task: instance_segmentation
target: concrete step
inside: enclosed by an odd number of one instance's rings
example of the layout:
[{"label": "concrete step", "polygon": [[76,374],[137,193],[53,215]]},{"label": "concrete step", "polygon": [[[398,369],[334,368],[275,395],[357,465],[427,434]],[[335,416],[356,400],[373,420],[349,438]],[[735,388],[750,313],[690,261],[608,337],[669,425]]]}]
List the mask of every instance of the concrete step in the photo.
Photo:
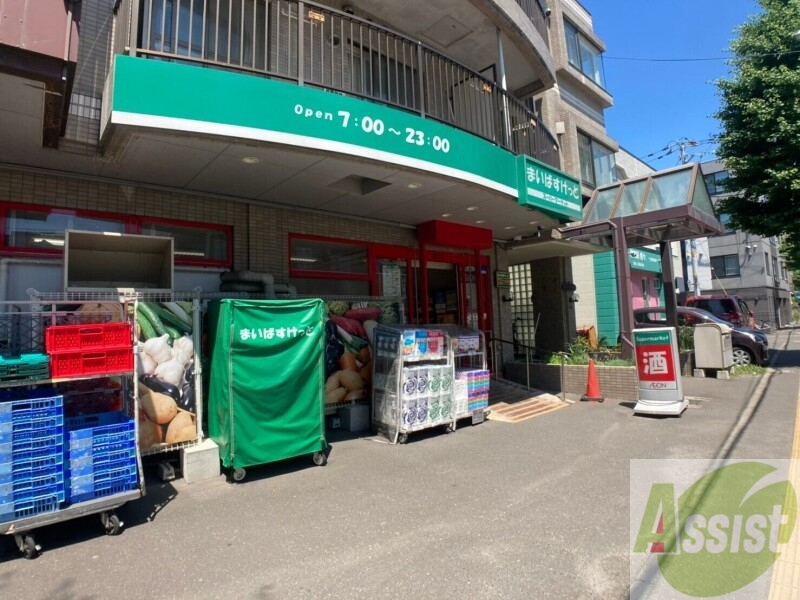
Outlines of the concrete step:
[{"label": "concrete step", "polygon": [[532,418],[569,406],[569,403],[564,402],[556,396],[536,390],[531,390],[513,383],[500,380],[490,380],[489,411],[488,419],[502,422],[515,423]]}]

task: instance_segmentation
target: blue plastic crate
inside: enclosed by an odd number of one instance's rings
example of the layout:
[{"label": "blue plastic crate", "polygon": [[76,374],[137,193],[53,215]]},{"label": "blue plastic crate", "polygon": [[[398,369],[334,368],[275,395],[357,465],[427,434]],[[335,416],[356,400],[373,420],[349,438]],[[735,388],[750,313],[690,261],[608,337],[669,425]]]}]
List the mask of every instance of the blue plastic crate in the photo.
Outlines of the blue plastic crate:
[{"label": "blue plastic crate", "polygon": [[63,484],[59,486],[55,485],[38,489],[34,491],[27,491],[14,494],[13,501],[0,503],[0,522],[4,522],[29,517],[34,515],[56,511],[65,499],[65,493]]},{"label": "blue plastic crate", "polygon": [[46,470],[42,470],[36,478],[21,478],[10,483],[5,483],[0,486],[0,504],[5,504],[23,502],[38,495],[44,490],[55,490],[60,496],[62,502],[66,493],[66,488],[64,482],[64,471],[48,473]]},{"label": "blue plastic crate", "polygon": [[59,451],[63,451],[64,443],[64,435],[63,426],[51,427],[34,435],[18,436],[14,436],[13,442],[0,445],[0,462],[4,462],[7,456],[20,457],[24,460],[43,457]]},{"label": "blue plastic crate", "polygon": [[120,412],[111,412],[69,417],[65,420],[68,435],[65,441],[70,448],[82,448],[90,445],[94,447],[121,443],[125,443],[131,440],[135,441],[135,425],[133,419]]},{"label": "blue plastic crate", "polygon": [[[0,423],[8,420],[17,421],[39,416],[48,416],[54,414],[63,414],[63,396],[54,394],[54,389],[40,390],[17,391],[14,395],[6,393],[0,395]],[[42,395],[47,392],[47,396]]]},{"label": "blue plastic crate", "polygon": [[30,399],[47,399],[61,396],[60,392],[57,388],[49,386],[42,386],[34,388],[24,388],[20,387],[6,388],[0,390],[0,421],[5,411],[11,411],[10,407],[4,406],[8,401],[12,401]]},{"label": "blue plastic crate", "polygon": [[66,490],[66,497],[69,502],[76,503],[137,489],[138,485],[138,480],[135,463],[132,467],[128,466],[121,468],[99,472],[71,480],[70,485]]},{"label": "blue plastic crate", "polygon": [[135,424],[133,420],[123,413],[114,412],[66,418],[67,431],[65,442],[68,457],[65,465],[67,473],[67,499],[72,502],[79,502],[135,489],[138,485],[136,455]]},{"label": "blue plastic crate", "polygon": [[0,484],[9,483],[35,478],[54,473],[64,472],[64,454],[63,451],[40,457],[32,458],[26,456],[15,457],[12,461],[0,463]]},{"label": "blue plastic crate", "polygon": [[[131,446],[112,451],[102,452],[74,457],[71,455],[66,467],[70,477],[77,477],[89,475],[100,469],[113,469],[127,466],[131,466],[135,468],[136,462],[135,447]],[[2,482],[2,475],[0,475],[0,482]]]},{"label": "blue plastic crate", "polygon": [[7,443],[9,440],[15,443],[46,437],[50,437],[60,431],[63,437],[64,415],[54,415],[45,417],[33,418],[23,421],[13,423],[10,432],[6,429],[0,429],[0,443]]}]

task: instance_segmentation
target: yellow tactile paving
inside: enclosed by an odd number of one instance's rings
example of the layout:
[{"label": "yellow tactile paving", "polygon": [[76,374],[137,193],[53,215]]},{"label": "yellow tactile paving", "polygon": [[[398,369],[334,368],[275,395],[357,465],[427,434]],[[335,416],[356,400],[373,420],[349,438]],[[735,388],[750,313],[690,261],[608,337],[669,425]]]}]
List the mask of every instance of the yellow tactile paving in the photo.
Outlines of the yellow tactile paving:
[{"label": "yellow tactile paving", "polygon": [[[800,599],[800,531],[800,523],[796,523],[795,530],[787,544],[779,546],[780,555],[774,566],[769,596],[769,600]],[[798,396],[791,460],[792,459],[789,471],[789,479],[796,491],[800,489],[800,396]]]}]

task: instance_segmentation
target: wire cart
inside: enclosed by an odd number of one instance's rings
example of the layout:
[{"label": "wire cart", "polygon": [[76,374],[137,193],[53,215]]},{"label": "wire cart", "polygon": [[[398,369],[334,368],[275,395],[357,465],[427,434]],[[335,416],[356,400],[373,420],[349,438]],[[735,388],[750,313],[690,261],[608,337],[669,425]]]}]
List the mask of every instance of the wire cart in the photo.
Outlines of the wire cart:
[{"label": "wire cart", "polygon": [[209,435],[218,445],[223,467],[231,468],[234,481],[243,481],[248,467],[309,454],[319,467],[327,462],[326,450],[324,391],[325,303],[320,299],[267,300],[247,300],[227,299],[208,302],[210,369],[208,404]]},{"label": "wire cart", "polygon": [[142,496],[145,490],[138,446],[136,360],[134,333],[136,329],[136,298],[104,295],[77,298],[60,293],[48,301],[0,303],[0,534],[13,535],[17,546],[26,558],[34,558],[41,549],[35,542],[33,531],[42,526],[97,513],[107,534],[116,535],[124,527],[114,510]]},{"label": "wire cart", "polygon": [[453,398],[454,406],[454,417],[456,424],[463,419],[470,418],[473,425],[484,421],[488,403],[490,380],[490,373],[487,368],[485,337],[483,332],[458,325],[437,325],[446,332],[449,337],[453,356],[454,370]]},{"label": "wire cart", "polygon": [[452,432],[455,428],[453,397],[454,365],[450,338],[445,329],[438,326],[392,326],[378,325],[375,330],[375,351],[373,379],[372,411],[373,427],[388,438],[391,443],[406,443],[409,433],[436,427],[443,427]]}]

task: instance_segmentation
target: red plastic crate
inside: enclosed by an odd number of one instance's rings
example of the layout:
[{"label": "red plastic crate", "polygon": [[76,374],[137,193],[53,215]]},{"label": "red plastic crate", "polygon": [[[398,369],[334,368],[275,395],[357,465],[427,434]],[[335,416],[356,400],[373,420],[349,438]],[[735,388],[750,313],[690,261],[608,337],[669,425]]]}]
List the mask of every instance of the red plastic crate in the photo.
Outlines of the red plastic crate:
[{"label": "red plastic crate", "polygon": [[46,328],[45,333],[46,350],[48,354],[52,354],[82,350],[97,350],[123,347],[132,345],[131,327],[130,323],[120,322],[72,325],[55,325]]},{"label": "red plastic crate", "polygon": [[126,348],[108,349],[97,351],[73,352],[63,352],[50,355],[51,378],[72,377],[86,375],[103,374],[133,371],[133,351],[131,347]]}]

